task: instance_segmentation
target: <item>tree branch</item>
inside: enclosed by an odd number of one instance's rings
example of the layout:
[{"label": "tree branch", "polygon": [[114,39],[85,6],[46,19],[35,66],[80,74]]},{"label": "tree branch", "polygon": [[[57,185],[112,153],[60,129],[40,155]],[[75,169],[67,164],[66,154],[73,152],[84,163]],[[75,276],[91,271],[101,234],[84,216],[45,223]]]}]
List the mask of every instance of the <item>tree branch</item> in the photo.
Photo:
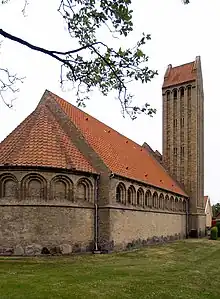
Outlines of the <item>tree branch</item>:
[{"label": "tree branch", "polygon": [[10,104],[6,101],[4,96],[3,94],[8,91],[13,94],[19,92],[19,88],[15,85],[18,83],[23,83],[23,79],[25,78],[20,78],[15,74],[16,75],[11,75],[8,70],[9,69],[0,68],[0,75],[1,73],[0,80],[0,96],[5,105],[9,107],[10,108],[12,107],[12,103],[15,99],[16,98],[12,99]]},{"label": "tree branch", "polygon": [[27,6],[29,5],[28,0],[24,0],[24,5],[22,11],[23,16],[26,17],[27,16],[26,13]]},{"label": "tree branch", "polygon": [[64,62],[63,61],[62,59],[55,55],[68,55],[76,53],[95,45],[100,44],[102,43],[98,42],[97,42],[83,46],[74,50],[66,51],[67,52],[62,52],[50,50],[37,46],[34,45],[20,38],[10,34],[11,33],[8,33],[2,29],[0,29],[0,35],[1,35],[6,38],[21,44],[33,50],[43,53],[52,57],[60,61],[60,62]]}]

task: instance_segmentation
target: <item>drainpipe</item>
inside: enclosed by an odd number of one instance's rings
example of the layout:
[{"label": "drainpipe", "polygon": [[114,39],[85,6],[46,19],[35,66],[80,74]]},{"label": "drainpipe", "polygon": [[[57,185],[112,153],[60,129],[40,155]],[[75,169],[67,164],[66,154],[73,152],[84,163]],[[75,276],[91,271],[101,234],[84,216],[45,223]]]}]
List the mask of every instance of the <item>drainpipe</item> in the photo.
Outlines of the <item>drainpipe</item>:
[{"label": "drainpipe", "polygon": [[189,198],[186,202],[187,206],[186,207],[186,238],[190,237],[189,236],[189,232],[188,230],[189,228],[189,223],[188,225],[189,221]]},{"label": "drainpipe", "polygon": [[95,247],[93,253],[96,254],[100,253],[99,249],[98,248],[98,188],[99,178],[98,176],[95,182],[94,199],[95,204],[94,205],[95,209],[94,218],[94,239]]}]

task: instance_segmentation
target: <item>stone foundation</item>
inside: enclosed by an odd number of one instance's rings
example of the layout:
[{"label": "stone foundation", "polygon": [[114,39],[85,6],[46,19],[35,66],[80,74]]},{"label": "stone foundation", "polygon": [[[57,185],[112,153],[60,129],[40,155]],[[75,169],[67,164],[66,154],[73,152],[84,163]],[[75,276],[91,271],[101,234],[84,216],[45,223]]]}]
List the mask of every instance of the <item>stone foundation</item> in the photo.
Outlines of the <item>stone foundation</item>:
[{"label": "stone foundation", "polygon": [[0,256],[30,256],[51,255],[70,255],[75,253],[79,253],[92,252],[94,248],[94,245],[92,241],[91,243],[86,246],[78,243],[72,245],[68,244],[62,244],[58,246],[43,246],[39,244],[30,244],[26,246],[24,246],[18,245],[14,247],[10,247],[0,246]]},{"label": "stone foundation", "polygon": [[177,234],[173,235],[167,236],[153,236],[152,238],[142,239],[135,239],[128,243],[114,244],[114,241],[109,242],[109,244],[105,244],[104,250],[101,250],[105,252],[121,251],[125,251],[130,250],[137,249],[150,246],[152,245],[163,244],[171,242],[178,240],[185,239],[186,237],[185,235]]},{"label": "stone foundation", "polygon": [[[8,247],[0,246],[0,256],[38,256],[55,255],[59,256],[60,255],[72,255],[77,253],[80,254],[86,253],[90,253],[94,252],[94,243],[92,242],[86,246],[78,243],[72,245],[68,244],[62,244],[58,246],[42,246],[39,244],[32,244],[25,246],[18,245],[14,247]],[[185,238],[185,234],[184,236],[180,234],[176,234],[169,236],[161,236],[159,237],[155,236],[151,238],[145,239],[136,239],[131,241],[131,242],[120,244],[115,245],[113,240],[107,244],[107,243],[103,244],[102,248],[99,253],[109,253],[121,251],[127,251],[141,248],[146,247],[153,245],[157,245],[164,244]]]}]

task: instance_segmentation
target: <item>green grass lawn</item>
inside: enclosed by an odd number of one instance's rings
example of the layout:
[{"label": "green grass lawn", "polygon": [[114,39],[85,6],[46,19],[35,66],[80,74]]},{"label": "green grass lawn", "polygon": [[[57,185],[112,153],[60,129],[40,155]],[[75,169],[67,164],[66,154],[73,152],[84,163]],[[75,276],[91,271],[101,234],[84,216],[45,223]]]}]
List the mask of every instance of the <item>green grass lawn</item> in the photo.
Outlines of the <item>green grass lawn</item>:
[{"label": "green grass lawn", "polygon": [[0,299],[39,298],[45,299],[50,298],[81,298],[85,299],[90,298],[101,298],[105,299],[110,298],[153,298],[157,299],[182,298],[198,299],[196,298],[213,299],[220,299],[220,242],[203,239],[204,240],[192,240],[180,241],[171,244],[155,246],[136,251],[105,255],[90,255],[66,257],[28,258],[0,258]]}]

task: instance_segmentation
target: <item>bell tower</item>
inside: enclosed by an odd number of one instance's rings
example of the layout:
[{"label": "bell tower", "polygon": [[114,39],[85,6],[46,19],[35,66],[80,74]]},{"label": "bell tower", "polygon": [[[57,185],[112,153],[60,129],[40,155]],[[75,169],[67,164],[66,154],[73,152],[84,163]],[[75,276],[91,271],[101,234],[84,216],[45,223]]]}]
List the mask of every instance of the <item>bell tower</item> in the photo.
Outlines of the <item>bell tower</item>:
[{"label": "bell tower", "polygon": [[204,101],[202,73],[200,56],[197,56],[195,61],[175,67],[168,65],[165,75],[162,89],[163,99],[163,162],[169,171],[185,188],[190,198],[189,203],[189,232],[200,235],[204,234],[205,228],[204,199]]}]

